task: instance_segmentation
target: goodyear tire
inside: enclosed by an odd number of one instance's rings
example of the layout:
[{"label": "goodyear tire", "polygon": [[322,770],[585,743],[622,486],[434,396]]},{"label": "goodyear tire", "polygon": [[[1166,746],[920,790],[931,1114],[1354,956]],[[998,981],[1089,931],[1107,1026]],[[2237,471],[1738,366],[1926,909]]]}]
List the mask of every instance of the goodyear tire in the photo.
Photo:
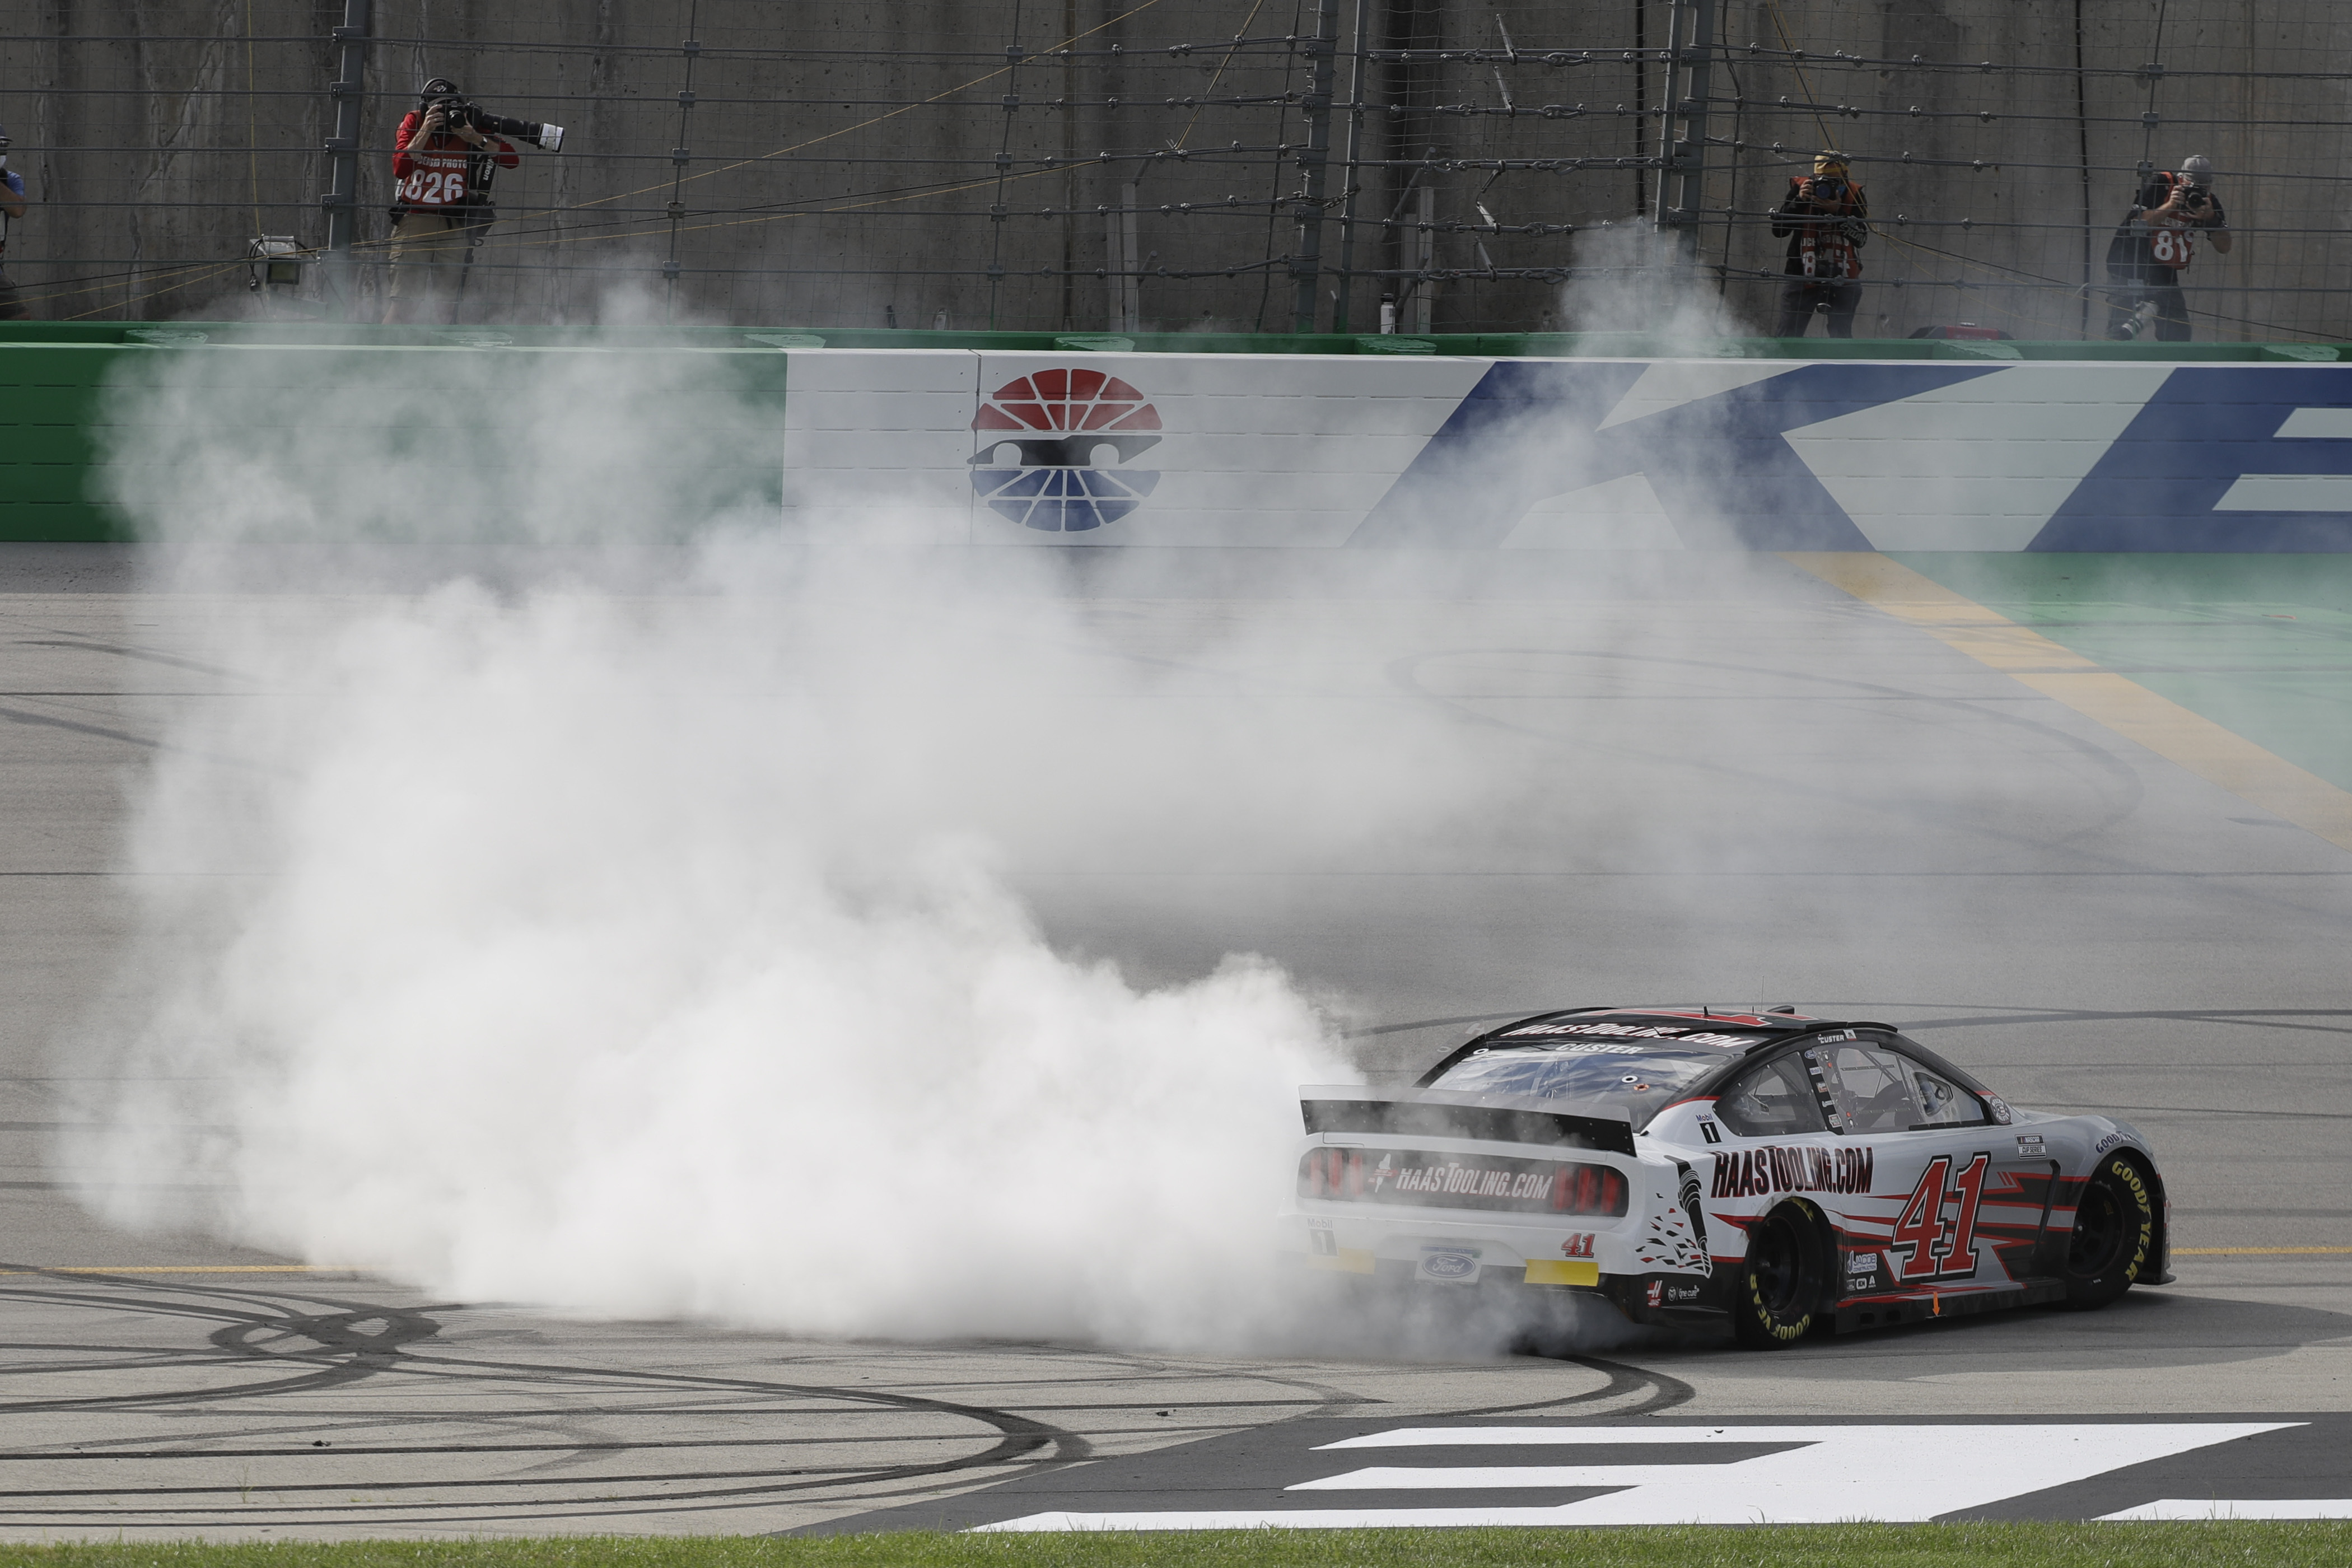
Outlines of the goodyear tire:
[{"label": "goodyear tire", "polygon": [[1776,1207],[1748,1234],[1747,1253],[1733,1285],[1732,1318],[1736,1340],[1751,1349],[1778,1349],[1794,1343],[1813,1329],[1826,1295],[1828,1267],[1820,1218],[1811,1205],[1799,1199]]},{"label": "goodyear tire", "polygon": [[2062,1268],[2068,1306],[2084,1310],[2102,1307],[2116,1300],[2143,1277],[2153,1251],[2156,1206],[2152,1185],[2138,1162],[2128,1154],[2116,1153],[2103,1158],[2083,1190]]}]

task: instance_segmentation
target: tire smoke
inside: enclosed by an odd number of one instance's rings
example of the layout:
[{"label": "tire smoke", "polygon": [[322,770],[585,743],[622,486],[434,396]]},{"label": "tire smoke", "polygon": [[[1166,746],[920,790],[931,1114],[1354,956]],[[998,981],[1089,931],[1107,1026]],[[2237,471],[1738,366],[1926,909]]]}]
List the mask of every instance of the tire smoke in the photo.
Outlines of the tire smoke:
[{"label": "tire smoke", "polygon": [[1346,1077],[1326,1004],[1246,953],[1178,983],[1147,984],[1046,939],[1010,879],[1038,867],[1101,874],[1332,862],[1476,796],[1442,721],[1406,702],[1284,706],[1302,665],[1284,611],[1139,648],[1110,605],[1066,597],[1042,552],[908,552],[786,539],[744,475],[777,440],[772,410],[692,355],[438,355],[430,386],[323,356],[304,384],[245,387],[232,356],[194,354],[121,394],[122,491],[213,689],[171,701],[159,760],[137,785],[125,864],[141,893],[140,926],[111,1026],[74,1046],[118,1083],[67,1159],[89,1174],[87,1200],[121,1223],[199,1226],[317,1262],[371,1267],[445,1292],[629,1315],[690,1314],[820,1334],[1090,1336],[1134,1344],[1238,1347],[1270,1331],[1268,1218],[1291,1163],[1297,1083]]}]

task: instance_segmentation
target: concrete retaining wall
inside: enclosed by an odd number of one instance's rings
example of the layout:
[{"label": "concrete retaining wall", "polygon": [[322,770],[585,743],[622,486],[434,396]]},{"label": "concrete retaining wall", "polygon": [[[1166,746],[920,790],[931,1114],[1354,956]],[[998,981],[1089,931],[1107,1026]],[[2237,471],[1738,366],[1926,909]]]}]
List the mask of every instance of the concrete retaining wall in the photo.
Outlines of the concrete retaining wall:
[{"label": "concrete retaining wall", "polygon": [[2331,349],[2196,348],[2189,360],[2137,349],[2095,359],[2044,358],[2044,345],[1849,344],[1843,358],[1765,357],[1784,345],[1725,343],[1713,357],[1592,353],[1389,352],[1475,347],[1481,340],[1299,340],[1305,353],[1088,353],[1034,333],[919,347],[832,346],[827,335],[719,331],[633,342],[621,333],[377,332],[363,342],[239,339],[238,329],[51,329],[0,344],[0,540],[121,538],[102,461],[137,462],[142,442],[118,422],[166,416],[105,390],[151,381],[188,357],[223,396],[179,405],[283,436],[340,398],[472,376],[527,405],[534,363],[605,353],[622,376],[633,357],[689,355],[660,374],[703,383],[778,437],[725,458],[782,500],[786,525],[817,531],[877,530],[949,543],[1558,549],[2302,552],[2352,550],[2352,368]]}]

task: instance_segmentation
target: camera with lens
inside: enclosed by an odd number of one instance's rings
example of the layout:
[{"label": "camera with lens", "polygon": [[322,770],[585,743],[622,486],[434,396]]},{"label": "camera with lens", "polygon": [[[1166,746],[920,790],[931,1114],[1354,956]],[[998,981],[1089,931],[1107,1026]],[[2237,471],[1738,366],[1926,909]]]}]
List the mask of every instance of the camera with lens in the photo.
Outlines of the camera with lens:
[{"label": "camera with lens", "polygon": [[560,151],[565,130],[560,125],[530,121],[490,113],[455,92],[425,96],[421,106],[428,112],[439,109],[449,131],[464,125],[482,133],[517,138],[551,152]]}]

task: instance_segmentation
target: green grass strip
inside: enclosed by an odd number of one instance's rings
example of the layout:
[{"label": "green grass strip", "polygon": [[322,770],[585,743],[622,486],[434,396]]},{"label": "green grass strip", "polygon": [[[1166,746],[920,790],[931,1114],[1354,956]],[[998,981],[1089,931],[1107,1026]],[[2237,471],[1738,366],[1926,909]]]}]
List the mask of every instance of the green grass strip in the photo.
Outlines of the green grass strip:
[{"label": "green grass strip", "polygon": [[2352,1558],[2352,1521],[2216,1521],[2210,1522],[2052,1523],[2026,1522],[1899,1525],[1237,1531],[964,1535],[919,1531],[790,1539],[751,1537],[598,1537],[436,1542],[90,1543],[46,1546],[0,1545],[0,1568],[1510,1568],[1544,1563],[1576,1568],[2338,1568]]}]

